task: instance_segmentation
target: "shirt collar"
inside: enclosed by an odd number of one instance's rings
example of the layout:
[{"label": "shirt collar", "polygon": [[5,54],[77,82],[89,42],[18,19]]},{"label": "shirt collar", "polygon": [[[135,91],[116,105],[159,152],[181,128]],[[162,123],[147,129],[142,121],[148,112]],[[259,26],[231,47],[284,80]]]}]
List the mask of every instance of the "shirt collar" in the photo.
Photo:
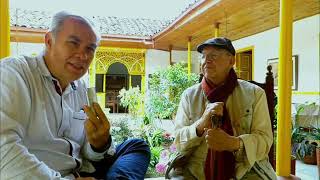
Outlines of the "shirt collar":
[{"label": "shirt collar", "polygon": [[[37,57],[38,66],[41,74],[42,75],[51,79],[52,80],[56,80],[57,82],[57,79],[51,75],[51,74],[45,62],[44,57],[44,52],[41,52]],[[72,89],[75,90],[77,89],[77,82],[75,81],[70,83]]]},{"label": "shirt collar", "polygon": [[44,59],[44,52],[41,52],[37,57],[38,66],[41,74],[44,76],[53,78],[48,68],[47,67],[47,66]]}]

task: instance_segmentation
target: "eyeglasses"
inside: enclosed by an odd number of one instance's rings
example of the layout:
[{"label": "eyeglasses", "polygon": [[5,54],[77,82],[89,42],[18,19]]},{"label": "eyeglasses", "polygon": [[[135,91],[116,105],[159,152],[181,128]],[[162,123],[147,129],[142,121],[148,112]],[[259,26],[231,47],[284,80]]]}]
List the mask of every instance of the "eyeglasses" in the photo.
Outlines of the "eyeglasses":
[{"label": "eyeglasses", "polygon": [[206,60],[209,61],[213,61],[217,60],[222,56],[228,53],[224,52],[216,52],[214,53],[210,53],[206,55],[203,54],[201,57],[201,62],[205,62]]}]

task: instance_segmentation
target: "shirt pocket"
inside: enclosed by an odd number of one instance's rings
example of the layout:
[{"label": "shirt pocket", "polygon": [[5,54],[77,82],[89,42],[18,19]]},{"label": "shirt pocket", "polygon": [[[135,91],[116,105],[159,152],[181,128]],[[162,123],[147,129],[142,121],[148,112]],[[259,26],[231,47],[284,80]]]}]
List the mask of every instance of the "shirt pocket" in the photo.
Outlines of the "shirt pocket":
[{"label": "shirt pocket", "polygon": [[251,132],[251,127],[253,115],[253,108],[251,107],[247,107],[243,109],[240,116],[240,120],[241,134],[246,134]]},{"label": "shirt pocket", "polygon": [[87,117],[85,113],[82,111],[78,111],[80,112],[72,112],[72,116],[70,119],[70,127],[68,133],[66,134],[68,138],[80,144],[82,144],[84,140],[85,134],[84,123]]}]

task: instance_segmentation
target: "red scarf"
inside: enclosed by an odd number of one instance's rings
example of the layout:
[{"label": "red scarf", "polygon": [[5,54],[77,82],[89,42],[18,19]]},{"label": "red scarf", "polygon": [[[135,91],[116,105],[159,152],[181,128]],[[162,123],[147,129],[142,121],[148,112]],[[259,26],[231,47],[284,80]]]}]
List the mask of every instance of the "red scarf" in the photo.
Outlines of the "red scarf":
[{"label": "red scarf", "polygon": [[[205,170],[206,180],[228,180],[235,177],[235,159],[233,153],[228,151],[217,152],[209,149],[205,164]],[[237,80],[237,76],[234,70],[231,69],[227,78],[224,84],[214,88],[208,84],[205,78],[203,78],[201,84],[205,94],[210,103],[217,102],[226,102],[227,98],[231,94],[238,83]],[[220,128],[230,135],[232,136],[233,134],[231,122],[226,108],[226,104],[224,104],[224,110],[222,120],[222,125]]]}]

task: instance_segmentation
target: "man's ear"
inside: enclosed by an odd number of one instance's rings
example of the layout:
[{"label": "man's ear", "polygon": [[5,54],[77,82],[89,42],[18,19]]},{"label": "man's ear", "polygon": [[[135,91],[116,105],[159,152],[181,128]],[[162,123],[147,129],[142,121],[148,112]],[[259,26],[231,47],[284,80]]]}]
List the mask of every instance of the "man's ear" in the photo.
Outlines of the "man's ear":
[{"label": "man's ear", "polygon": [[46,49],[51,49],[53,41],[53,37],[51,32],[47,32],[45,35],[45,41]]},{"label": "man's ear", "polygon": [[232,65],[232,67],[235,63],[235,56],[231,55],[230,58],[230,65]]}]

